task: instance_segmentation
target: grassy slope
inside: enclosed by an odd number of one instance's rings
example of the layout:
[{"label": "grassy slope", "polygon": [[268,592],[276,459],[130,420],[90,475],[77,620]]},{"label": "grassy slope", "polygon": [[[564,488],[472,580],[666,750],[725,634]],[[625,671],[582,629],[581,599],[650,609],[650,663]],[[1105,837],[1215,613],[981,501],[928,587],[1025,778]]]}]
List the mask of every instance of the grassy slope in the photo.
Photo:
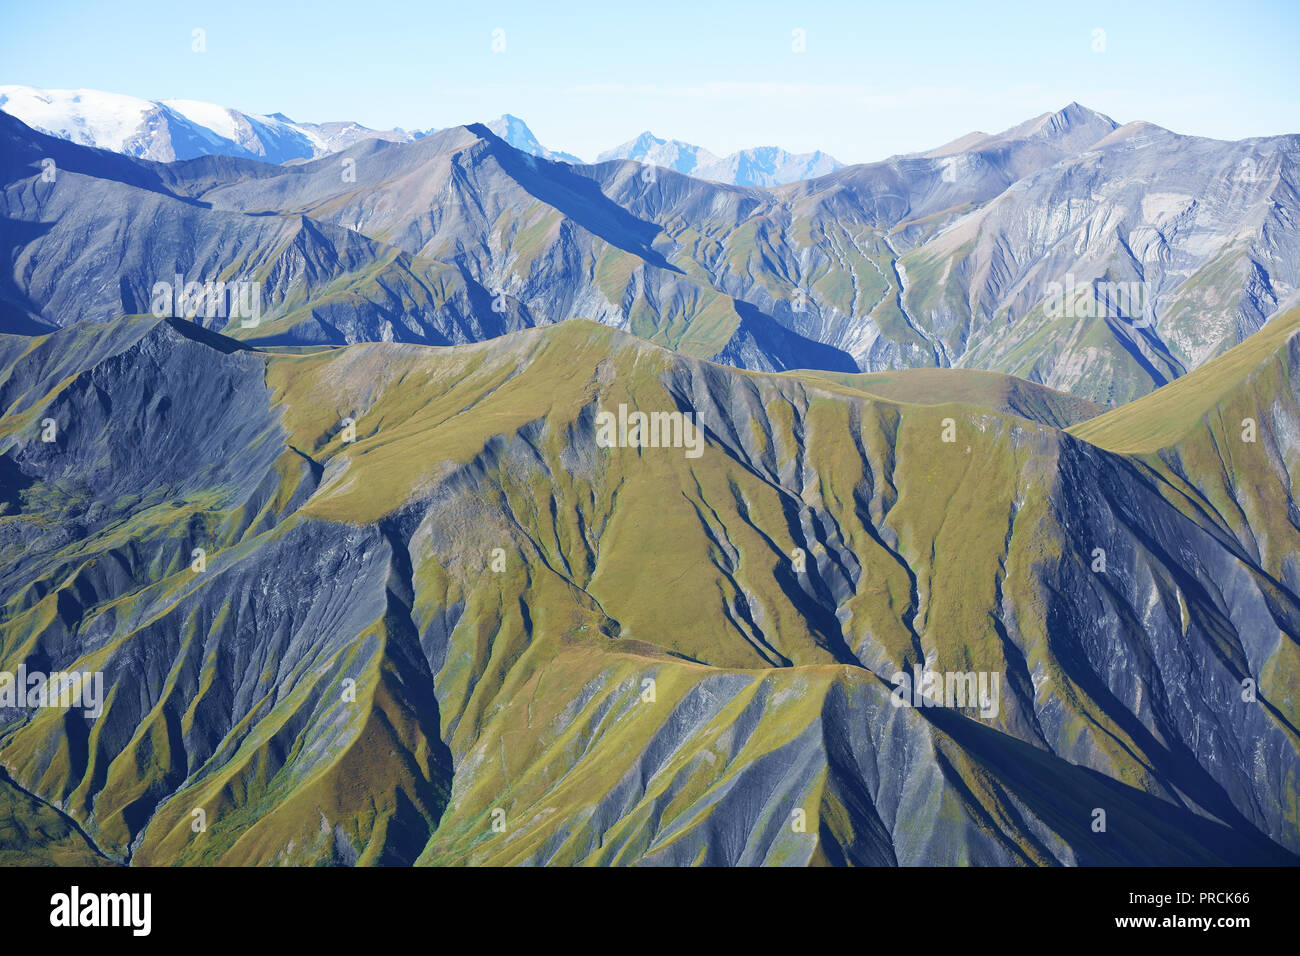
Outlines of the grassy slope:
[{"label": "grassy slope", "polygon": [[[760,375],[690,363],[603,326],[578,321],[453,350],[386,344],[266,355],[266,380],[292,448],[325,467],[323,484],[290,521],[369,526],[435,497],[410,540],[414,621],[423,633],[457,607],[436,686],[444,737],[458,766],[451,803],[424,855],[426,862],[630,861],[710,824],[710,807],[757,766],[807,750],[804,735],[823,733],[831,690],[927,658],[934,667],[1048,675],[1082,748],[1119,780],[1145,787],[1150,759],[1130,728],[1116,724],[1054,658],[1046,622],[1024,613],[1011,649],[993,622],[1004,597],[1024,610],[1036,606],[1039,568],[1060,561],[1060,536],[1049,508],[1061,433],[1021,416],[1062,421],[1079,410],[1047,390],[989,375],[926,372],[879,376]],[[391,805],[374,813],[348,779],[386,779],[399,771],[371,754],[420,750],[419,732],[394,703],[380,656],[364,680],[368,716],[326,772],[309,781],[274,774],[276,750],[291,743],[293,701],[238,734],[240,757],[189,786],[214,815],[215,847],[200,853],[186,834],[191,793],[160,809],[139,856],[151,862],[282,858],[286,835],[316,832],[323,806],[358,832],[394,819]],[[666,409],[699,394],[703,390],[734,414],[707,416],[708,449],[695,461],[674,450],[574,452],[589,439],[593,406]],[[603,845],[592,843],[602,800],[644,774],[643,759],[710,679],[732,681],[716,712],[653,780],[640,780]],[[1013,854],[1047,858],[1005,797],[965,757],[947,757],[965,790],[943,790],[936,818],[953,822],[974,814],[1000,819]],[[113,814],[169,775],[152,758],[169,731],[160,706],[108,778],[96,812],[116,841],[126,836]],[[796,790],[814,833],[821,815],[837,840],[780,843],[780,859],[816,863],[824,845],[855,841],[838,781],[815,773]],[[1110,414],[1074,429],[1088,441],[1151,444],[1155,435],[1196,433],[1190,400],[1162,405],[1163,416]],[[1008,694],[996,727],[1021,735],[1034,722],[1029,697]],[[750,827],[778,824],[791,808],[780,801],[747,809]],[[822,584],[798,580],[788,557],[795,546],[804,549]],[[829,587],[845,617],[829,617],[803,589]],[[499,805],[511,822],[509,840],[494,840],[486,817]],[[645,676],[657,681],[656,704],[637,704]],[[343,418],[355,418],[357,441],[345,444],[338,429]],[[327,845],[302,847],[296,859],[329,858]],[[958,426],[955,444],[939,440],[947,417]],[[298,478],[282,468],[281,506]],[[505,572],[488,568],[495,547],[506,552]],[[1294,680],[1295,661],[1278,661],[1279,680]],[[389,640],[386,620],[371,635]]]},{"label": "grassy slope", "polygon": [[1075,396],[1002,373],[977,370],[936,368],[859,374],[853,375],[809,370],[796,373],[800,377],[822,379],[840,384],[871,397],[900,404],[929,406],[955,402],[984,408],[1003,414],[1016,415],[1044,424],[1065,428],[1104,414],[1106,407]]},{"label": "grassy slope", "polygon": [[0,866],[98,866],[107,865],[109,861],[95,851],[67,817],[24,792],[0,774]]},{"label": "grassy slope", "polygon": [[1287,373],[1285,346],[1300,329],[1300,309],[1295,309],[1273,320],[1257,333],[1211,362],[1141,399],[1073,427],[1071,433],[1094,444],[1116,452],[1132,454],[1154,451],[1171,446],[1225,417],[1222,405],[1237,395],[1261,385],[1265,393],[1279,383],[1275,380],[1259,381],[1278,368]]},{"label": "grassy slope", "polygon": [[[1164,497],[1182,512],[1214,524],[1264,571],[1261,587],[1272,593],[1284,584],[1294,591],[1300,581],[1300,513],[1296,510],[1295,491],[1300,479],[1300,404],[1295,383],[1300,376],[1300,308],[1275,319],[1250,338],[1204,366],[1137,401],[1070,429],[1071,433],[1098,446],[1122,453],[1149,469]],[[1300,723],[1300,645],[1282,637],[1259,679],[1292,727]],[[1254,441],[1249,441],[1248,422],[1253,422]]]},{"label": "grassy slope", "polygon": [[[478,625],[469,655],[440,674],[439,693],[454,754],[463,759],[480,742],[514,685],[486,688],[475,677],[486,668],[504,676],[532,672],[560,641],[600,649],[612,634],[717,667],[823,666],[856,654],[882,666],[933,655],[942,667],[1014,671],[989,616],[1005,590],[1026,608],[1035,604],[1035,567],[1058,559],[1047,502],[1056,444],[1055,432],[985,411],[984,405],[1053,419],[1079,413],[1080,403],[1057,404],[1055,393],[997,377],[953,373],[883,376],[852,391],[824,376],[765,376],[728,372],[732,389],[750,393],[756,462],[714,446],[698,463],[679,455],[610,451],[597,472],[580,473],[559,463],[584,405],[672,408],[671,356],[639,346],[605,327],[575,322],[483,347],[437,352],[374,345],[325,358],[286,361],[270,370],[298,440],[348,464],[307,508],[317,515],[343,521],[374,521],[463,467],[487,468],[478,492],[490,497],[477,522],[446,528],[464,565],[428,568],[431,604],[467,603]],[[1026,617],[1018,623],[1031,650],[1022,666],[1053,675],[1082,718],[1077,731],[1106,754],[1115,775],[1139,785],[1146,778],[1137,743],[1063,674],[1051,656],[1045,622]],[[792,597],[787,555],[796,546],[853,563],[845,626],[813,616]],[[484,448],[532,426],[542,474],[522,478],[482,460]],[[357,443],[346,448],[326,439],[332,422],[350,408],[360,409]],[[805,462],[819,480],[797,496],[775,475],[792,459]],[[931,406],[881,400],[869,386],[901,396],[930,395],[937,379],[957,401]],[[799,515],[810,510],[835,515],[834,542],[810,539]],[[488,549],[499,544],[509,552],[512,570],[484,592]],[[937,440],[945,417],[960,422],[958,444]],[[897,529],[897,544],[877,540],[882,528]],[[867,462],[891,462],[884,474],[871,474]],[[453,814],[438,845],[457,830]],[[780,685],[785,673],[766,672],[765,680]],[[1013,706],[1005,721],[1026,720]]]},{"label": "grassy slope", "polygon": [[1296,485],[1300,480],[1300,410],[1294,386],[1300,366],[1300,308],[1271,321],[1262,330],[1212,362],[1140,400],[1070,429],[1073,435],[1141,462],[1164,480],[1167,497],[1186,512],[1207,514],[1275,577],[1295,582],[1300,574],[1300,521],[1294,503]]}]

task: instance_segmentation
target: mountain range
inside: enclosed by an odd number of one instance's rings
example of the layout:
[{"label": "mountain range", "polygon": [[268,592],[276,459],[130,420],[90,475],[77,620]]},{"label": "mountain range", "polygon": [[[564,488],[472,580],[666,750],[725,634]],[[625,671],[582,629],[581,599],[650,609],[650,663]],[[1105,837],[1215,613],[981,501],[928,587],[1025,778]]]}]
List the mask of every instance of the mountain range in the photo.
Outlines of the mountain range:
[{"label": "mountain range", "polygon": [[[511,117],[273,162],[213,152],[166,163],[48,135],[0,111],[0,862],[32,865],[1295,865],[1300,863],[1300,507],[1300,341],[1295,134],[1232,143],[1185,136],[1071,105],[1005,131],[773,186],[736,186],[668,168],[711,158],[657,139],[590,166],[548,153]],[[98,674],[103,692],[85,709],[17,701],[12,674]]]},{"label": "mountain range", "polygon": [[210,103],[180,99],[156,101],[93,90],[49,90],[17,85],[0,86],[0,108],[35,128],[70,141],[148,160],[168,162],[208,155],[234,156],[277,164],[327,155],[366,139],[408,142],[422,135],[401,130],[374,131],[350,122],[298,123],[279,113],[267,115],[249,114]]},{"label": "mountain range", "polygon": [[966,367],[1005,372],[1111,406],[1145,394],[1234,346],[1296,301],[1300,250],[1295,179],[1300,137],[1289,135],[1232,143],[1181,136],[1141,122],[1124,126],[1075,104],[996,136],[977,135],[927,154],[898,157],[771,189],[729,186],[619,159],[584,167],[521,153],[480,124],[440,131],[405,144],[369,139],[318,160],[275,166],[221,155],[162,165],[73,145],[2,117],[6,185],[0,201],[14,269],[0,286],[0,320],[8,330],[33,330],[148,311],[157,282],[235,280],[258,284],[262,321],[255,329],[217,319],[206,323],[252,343],[315,344],[386,340],[452,344],[584,316],[698,357],[758,370],[878,371],[914,367]]},{"label": "mountain range", "polygon": [[[994,373],[936,370],[859,376],[747,372],[703,362],[583,319],[448,349],[390,342],[315,349],[254,349],[180,319],[127,318],[0,340],[0,454],[6,497],[0,520],[0,663],[7,669],[103,673],[104,712],[0,710],[0,803],[11,821],[0,848],[17,860],[145,864],[1296,864],[1300,843],[1296,806],[1300,532],[1291,491],[1298,475],[1300,309],[1166,389],[1100,417],[1080,401]],[[603,447],[596,437],[599,408],[688,411],[706,439],[699,457],[671,448]],[[1002,675],[979,712],[918,704],[895,685],[919,670]],[[1237,423],[1248,416],[1258,429],[1246,443]]]},{"label": "mountain range", "polygon": [[794,155],[776,147],[763,147],[744,150],[720,158],[700,147],[674,140],[659,139],[647,131],[636,138],[599,155],[596,162],[625,159],[668,169],[697,178],[746,186],[775,186],[824,175],[841,168],[843,164],[821,151]]},{"label": "mountain range", "polygon": [[[187,100],[154,101],[93,90],[49,90],[17,85],[0,86],[0,109],[38,130],[69,141],[163,163],[209,155],[231,156],[278,164],[320,158],[368,139],[408,143],[436,131],[372,130],[352,122],[301,123],[281,114],[251,114],[210,103]],[[833,171],[843,165],[824,153],[791,154],[777,147],[757,147],[719,158],[705,150],[676,141],[666,142],[648,134],[600,156],[599,161],[615,158],[632,159],[708,179],[742,185],[765,186],[782,184]],[[582,164],[576,155],[544,148],[524,121],[508,113],[485,125],[495,135],[522,152],[556,162]],[[677,150],[691,157],[689,164],[673,157]]]}]

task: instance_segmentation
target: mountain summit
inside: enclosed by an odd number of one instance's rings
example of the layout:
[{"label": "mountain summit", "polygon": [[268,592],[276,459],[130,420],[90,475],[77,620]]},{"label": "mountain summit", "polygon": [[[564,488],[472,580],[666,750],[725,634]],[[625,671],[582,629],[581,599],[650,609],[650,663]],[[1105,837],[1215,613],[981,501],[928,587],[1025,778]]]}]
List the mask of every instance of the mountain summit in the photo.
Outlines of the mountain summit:
[{"label": "mountain summit", "polygon": [[505,114],[486,125],[489,130],[515,148],[523,152],[550,160],[578,164],[582,162],[579,158],[568,153],[553,151],[543,147],[531,130],[523,120],[510,114]]},{"label": "mountain summit", "polygon": [[1119,124],[1106,115],[1072,102],[1061,110],[1041,114],[1000,133],[991,135],[981,132],[972,132],[944,145],[920,154],[929,157],[938,157],[991,148],[1000,145],[1036,140],[1051,144],[1063,150],[1080,151],[1098,142],[1119,128]]},{"label": "mountain summit", "polygon": [[27,125],[63,139],[144,159],[166,162],[216,154],[277,163],[312,158],[334,152],[367,138],[404,142],[418,138],[420,134],[397,130],[373,130],[348,122],[319,124],[294,122],[282,113],[264,115],[247,113],[210,103],[188,100],[155,101],[91,90],[47,90],[24,86],[0,86],[0,109],[24,121]]},{"label": "mountain summit", "polygon": [[635,138],[598,155],[597,162],[604,162],[617,159],[626,159],[649,164],[690,175],[699,167],[717,161],[717,157],[703,148],[680,141],[659,138],[649,131],[645,131]]}]

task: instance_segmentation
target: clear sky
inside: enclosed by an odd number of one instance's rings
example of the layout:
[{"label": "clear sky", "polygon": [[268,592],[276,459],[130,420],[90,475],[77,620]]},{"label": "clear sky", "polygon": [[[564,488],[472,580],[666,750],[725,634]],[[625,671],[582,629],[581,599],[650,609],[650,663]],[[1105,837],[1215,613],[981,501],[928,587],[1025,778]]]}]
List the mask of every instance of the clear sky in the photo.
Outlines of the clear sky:
[{"label": "clear sky", "polygon": [[[1123,122],[1142,118],[1181,132],[1229,139],[1300,131],[1300,0],[1057,2],[756,2],[624,0],[510,3],[470,0],[453,4],[367,0],[305,2],[144,0],[115,3],[0,0],[0,82],[52,88],[90,88],[154,99],[187,98],[308,121],[354,120],[370,127],[420,129],[489,120],[507,112],[523,117],[544,145],[588,158],[647,129],[724,153],[749,146],[779,145],[797,152],[823,148],[847,163],[934,147],[971,130],[996,131],[1075,100]],[[192,51],[194,29],[205,30],[205,53]]]}]

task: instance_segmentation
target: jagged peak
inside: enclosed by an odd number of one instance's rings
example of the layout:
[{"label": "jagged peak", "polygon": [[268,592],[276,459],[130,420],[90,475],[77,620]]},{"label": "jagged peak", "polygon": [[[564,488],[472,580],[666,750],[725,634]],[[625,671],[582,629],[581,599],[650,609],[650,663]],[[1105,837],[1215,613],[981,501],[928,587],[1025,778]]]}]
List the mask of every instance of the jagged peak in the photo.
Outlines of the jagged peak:
[{"label": "jagged peak", "polygon": [[1072,102],[1059,110],[1041,114],[996,135],[993,139],[1002,141],[1035,138],[1053,140],[1080,130],[1089,130],[1098,134],[1098,138],[1117,128],[1119,124],[1110,117],[1076,103]]},{"label": "jagged peak", "polygon": [[1075,128],[1081,125],[1090,124],[1108,125],[1113,129],[1119,126],[1117,122],[1107,115],[1091,109],[1080,104],[1075,100],[1062,109],[1048,115],[1046,125],[1052,128],[1062,130]]}]

